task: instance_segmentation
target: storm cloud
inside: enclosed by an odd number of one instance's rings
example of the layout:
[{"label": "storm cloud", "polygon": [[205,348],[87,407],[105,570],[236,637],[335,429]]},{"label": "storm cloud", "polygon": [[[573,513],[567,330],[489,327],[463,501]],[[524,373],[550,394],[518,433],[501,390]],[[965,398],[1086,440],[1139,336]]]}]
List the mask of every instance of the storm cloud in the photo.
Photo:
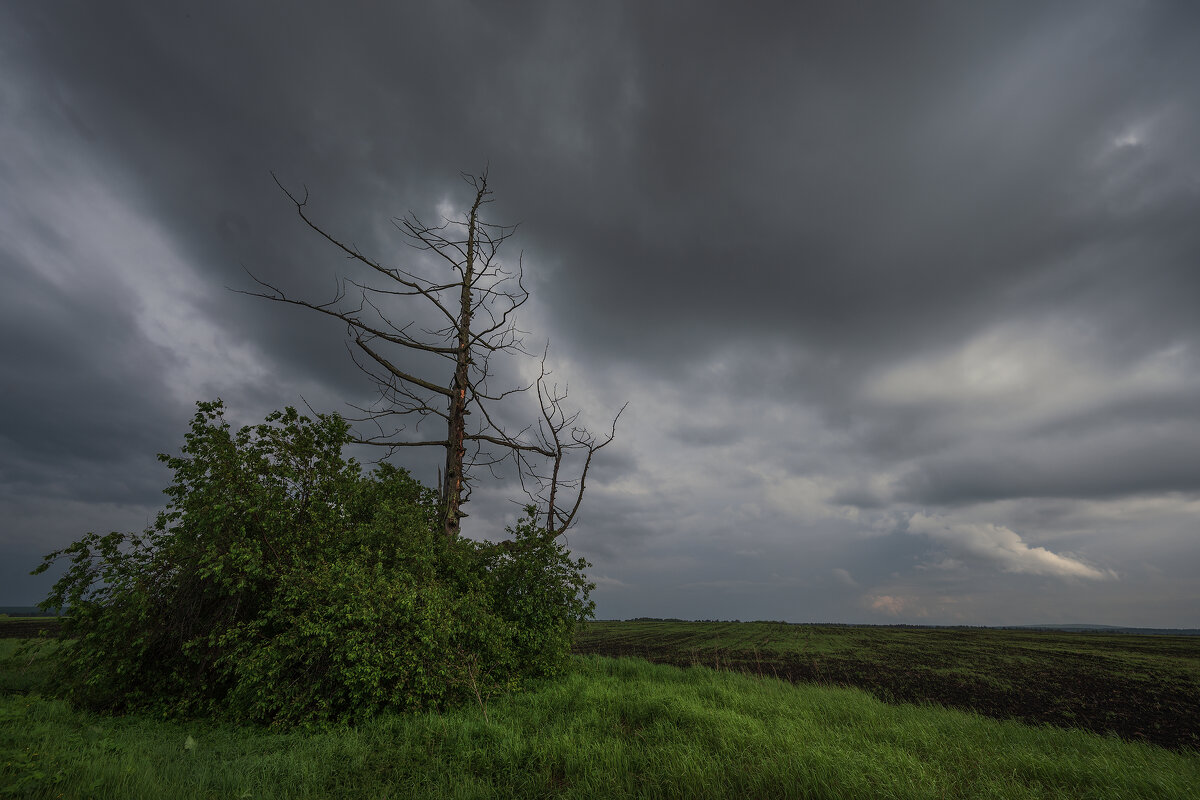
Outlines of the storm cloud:
[{"label": "storm cloud", "polygon": [[[391,7],[365,3],[28,3],[0,6],[0,380],[0,604],[35,603],[49,585],[26,575],[43,554],[90,530],[135,529],[154,517],[169,478],[154,454],[177,451],[196,401],[222,397],[239,424],[289,404],[339,412],[371,400],[374,389],[349,360],[339,325],[229,290],[253,288],[247,270],[297,296],[326,301],[354,267],[305,227],[274,182],[310,195],[309,213],[332,233],[388,265],[428,269],[391,223],[410,212],[432,222],[470,199],[459,172],[489,171],[492,222],[521,224],[504,257],[523,265],[532,296],[520,324],[533,351],[550,342],[550,367],[597,430],[628,400],[614,443],[600,455],[570,547],[593,562],[598,616],[997,624],[1072,622],[1200,628],[1200,258],[1199,12],[1190,4],[1089,2],[931,4],[459,2]],[[516,514],[517,486],[481,477],[469,507],[468,534],[494,537]],[[436,458],[395,459],[432,483]],[[499,363],[500,378],[517,382],[536,365]],[[399,304],[388,311],[402,325],[417,312]]]}]

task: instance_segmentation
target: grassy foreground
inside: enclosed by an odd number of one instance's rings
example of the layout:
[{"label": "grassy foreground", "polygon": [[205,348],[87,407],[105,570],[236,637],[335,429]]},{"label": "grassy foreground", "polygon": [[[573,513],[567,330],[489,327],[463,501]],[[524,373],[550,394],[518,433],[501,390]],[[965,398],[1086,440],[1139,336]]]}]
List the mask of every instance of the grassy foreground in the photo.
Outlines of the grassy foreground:
[{"label": "grassy foreground", "polygon": [[[89,714],[38,695],[38,659],[8,657],[0,668],[0,795],[21,797],[72,798],[396,798],[589,797],[700,798],[710,797],[907,798],[1189,798],[1200,788],[1200,756],[1083,732],[1029,726],[931,706],[888,705],[859,690],[790,683],[698,668],[686,670],[636,659],[577,657],[568,676],[527,693],[494,701],[486,711],[468,707],[441,715],[385,716],[361,727],[282,732],[201,722],[186,723]],[[0,656],[11,656],[16,642],[2,641]]]}]

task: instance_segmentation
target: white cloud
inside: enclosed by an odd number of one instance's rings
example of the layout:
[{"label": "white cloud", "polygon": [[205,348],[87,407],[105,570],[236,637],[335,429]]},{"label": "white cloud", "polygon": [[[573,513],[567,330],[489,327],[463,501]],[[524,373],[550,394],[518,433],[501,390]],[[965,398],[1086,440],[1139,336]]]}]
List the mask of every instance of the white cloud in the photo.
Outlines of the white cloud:
[{"label": "white cloud", "polygon": [[[864,598],[868,606],[873,610],[885,613],[892,616],[899,616],[911,607],[911,600],[908,598],[890,595],[871,595]],[[922,612],[919,616],[925,616]]]},{"label": "white cloud", "polygon": [[1017,533],[1006,527],[985,523],[951,523],[942,518],[915,513],[909,521],[909,532],[923,534],[945,546],[957,556],[991,562],[1007,572],[1098,580],[1115,579],[1116,575],[1110,570],[1100,570],[1073,558],[1052,552],[1043,547],[1030,547]]}]

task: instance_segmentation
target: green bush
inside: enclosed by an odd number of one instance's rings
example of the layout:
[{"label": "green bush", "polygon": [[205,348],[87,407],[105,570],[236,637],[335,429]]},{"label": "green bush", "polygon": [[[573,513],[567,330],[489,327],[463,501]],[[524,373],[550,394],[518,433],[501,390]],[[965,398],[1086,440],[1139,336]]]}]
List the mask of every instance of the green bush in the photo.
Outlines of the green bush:
[{"label": "green bush", "polygon": [[37,573],[64,558],[70,566],[40,607],[69,610],[63,621],[65,644],[56,652],[55,681],[66,696],[89,708],[189,716],[206,715],[277,724],[361,719],[386,708],[421,711],[469,700],[484,704],[488,696],[561,671],[579,623],[592,613],[585,567],[536,525],[532,507],[501,543],[448,540],[440,530],[436,495],[403,470],[384,463],[368,474],[341,455],[350,428],[338,415],[301,416],[292,408],[270,414],[265,423],[231,432],[220,401],[199,404],[180,456],[159,456],[175,472],[167,507],[143,534],[91,534],[47,556]]}]

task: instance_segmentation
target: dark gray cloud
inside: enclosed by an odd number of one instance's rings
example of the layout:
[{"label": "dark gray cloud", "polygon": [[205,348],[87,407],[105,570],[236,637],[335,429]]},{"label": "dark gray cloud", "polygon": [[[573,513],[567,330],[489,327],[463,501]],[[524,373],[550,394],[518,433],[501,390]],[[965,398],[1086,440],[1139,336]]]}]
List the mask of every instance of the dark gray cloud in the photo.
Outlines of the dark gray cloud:
[{"label": "dark gray cloud", "polygon": [[1193,422],[1181,430],[1127,429],[1089,437],[1047,438],[1014,446],[996,445],[977,455],[937,456],[927,459],[899,480],[898,498],[922,505],[954,505],[989,501],[1015,497],[1040,497],[1109,498],[1149,492],[1200,492],[1200,428]]},{"label": "dark gray cloud", "polygon": [[[1193,512],[1200,493],[1196,440],[1200,397],[1200,164],[1196,9],[1177,3],[764,4],[745,12],[714,3],[442,3],[403,9],[352,3],[211,3],[189,6],[72,2],[0,8],[0,269],[10,290],[0,300],[0,498],[5,552],[29,554],[64,544],[87,519],[99,529],[153,516],[166,476],[152,454],[177,449],[195,400],[223,396],[238,423],[304,399],[322,410],[371,399],[371,387],[348,360],[340,326],[227,290],[252,287],[246,269],[297,296],[326,300],[354,267],[304,226],[270,176],[311,197],[309,210],[330,231],[387,264],[427,268],[391,224],[409,211],[431,221],[467,199],[458,171],[491,170],[494,221],[522,224],[507,257],[522,257],[534,296],[524,320],[532,350],[552,339],[551,364],[596,429],[630,399],[617,440],[598,463],[573,547],[596,562],[601,615],[992,622],[1049,622],[1052,612],[1116,624],[1195,625],[1177,564],[1197,557]],[[469,521],[476,536],[512,521],[519,496],[509,477],[478,483]],[[530,367],[505,363],[497,382],[518,382]],[[413,470],[429,480],[437,458],[414,454]],[[3,602],[30,602],[30,582],[14,593]]]}]

